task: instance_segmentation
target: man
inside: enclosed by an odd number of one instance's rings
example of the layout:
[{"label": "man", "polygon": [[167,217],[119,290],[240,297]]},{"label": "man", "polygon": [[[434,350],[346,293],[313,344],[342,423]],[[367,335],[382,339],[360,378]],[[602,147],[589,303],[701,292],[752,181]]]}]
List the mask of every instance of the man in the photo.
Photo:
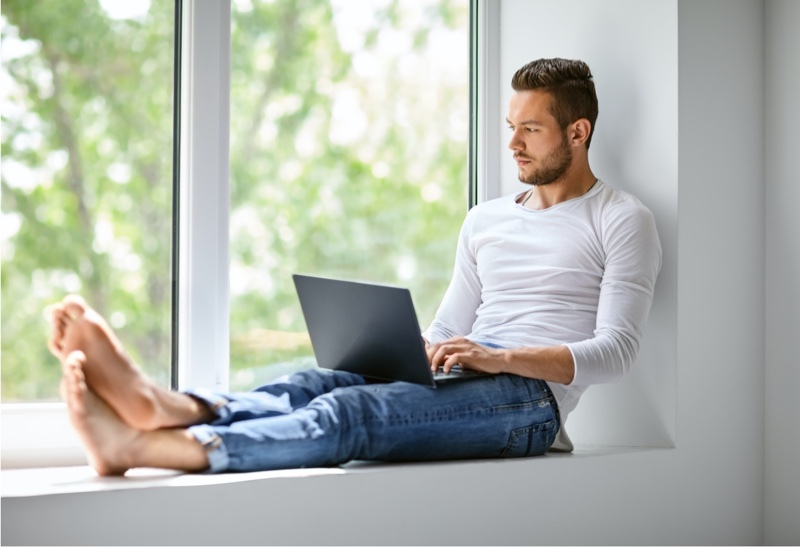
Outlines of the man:
[{"label": "man", "polygon": [[652,213],[633,197],[600,182],[589,168],[588,152],[598,111],[592,75],[584,62],[543,58],[525,65],[514,76],[507,120],[511,135],[509,146],[528,191],[477,205],[467,216],[460,234],[453,278],[432,324],[423,334],[432,368],[450,369],[456,364],[490,374],[433,389],[408,383],[374,384],[355,374],[322,370],[304,371],[247,393],[172,392],[154,384],[130,361],[108,324],[79,298],[72,295],[53,307],[50,348],[63,364],[62,392],[73,424],[85,445],[91,463],[100,475],[116,475],[138,466],[219,472],[336,465],[353,459],[400,460],[533,456],[551,449],[572,450],[563,424],[588,385],[620,379],[635,360],[661,263],[661,250]]}]

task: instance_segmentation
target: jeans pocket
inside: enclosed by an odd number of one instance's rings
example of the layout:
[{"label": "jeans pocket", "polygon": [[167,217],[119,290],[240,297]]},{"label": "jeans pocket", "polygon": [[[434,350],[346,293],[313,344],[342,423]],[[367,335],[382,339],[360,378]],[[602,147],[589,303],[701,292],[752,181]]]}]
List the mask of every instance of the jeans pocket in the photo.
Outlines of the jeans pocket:
[{"label": "jeans pocket", "polygon": [[514,429],[510,433],[508,443],[501,453],[501,457],[509,458],[531,456],[544,454],[554,442],[558,427],[557,421],[555,419],[544,422]]}]

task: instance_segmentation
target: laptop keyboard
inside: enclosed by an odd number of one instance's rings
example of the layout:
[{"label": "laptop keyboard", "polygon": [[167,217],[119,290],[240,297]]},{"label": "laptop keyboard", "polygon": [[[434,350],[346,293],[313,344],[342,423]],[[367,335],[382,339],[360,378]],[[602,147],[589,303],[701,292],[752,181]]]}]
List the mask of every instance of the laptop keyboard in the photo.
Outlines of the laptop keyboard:
[{"label": "laptop keyboard", "polygon": [[442,380],[453,379],[483,375],[483,373],[472,370],[463,369],[460,365],[456,365],[451,368],[449,372],[445,373],[443,368],[441,365],[434,374],[434,380]]}]

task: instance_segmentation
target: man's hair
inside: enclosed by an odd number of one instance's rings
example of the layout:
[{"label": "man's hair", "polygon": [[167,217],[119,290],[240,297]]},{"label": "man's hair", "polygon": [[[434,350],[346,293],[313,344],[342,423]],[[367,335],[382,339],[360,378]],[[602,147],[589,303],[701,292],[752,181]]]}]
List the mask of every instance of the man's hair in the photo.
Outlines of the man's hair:
[{"label": "man's hair", "polygon": [[582,61],[557,58],[552,59],[539,59],[526,64],[514,74],[511,84],[514,91],[540,90],[548,92],[551,100],[549,110],[563,130],[570,124],[581,118],[587,119],[591,125],[590,133],[585,145],[589,148],[598,114],[598,103],[592,75],[588,65]]}]

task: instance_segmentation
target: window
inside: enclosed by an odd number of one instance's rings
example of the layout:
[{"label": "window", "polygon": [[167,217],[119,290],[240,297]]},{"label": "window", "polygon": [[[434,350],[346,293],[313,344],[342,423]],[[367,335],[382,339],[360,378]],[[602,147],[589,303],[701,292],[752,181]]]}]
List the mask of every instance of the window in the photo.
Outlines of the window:
[{"label": "window", "polygon": [[172,227],[172,130],[174,3],[146,0],[128,1],[40,0],[3,2],[2,16],[2,276],[2,401],[7,402],[57,400],[60,368],[45,346],[50,327],[42,315],[45,306],[72,292],[82,293],[115,327],[124,331],[124,342],[135,360],[163,385],[169,384],[171,291],[170,262]]},{"label": "window", "polygon": [[[180,335],[171,340],[172,282],[173,58],[175,6],[165,1],[45,0],[36,3],[4,1],[2,21],[2,300],[3,402],[58,401],[59,366],[45,347],[49,328],[42,309],[71,291],[81,293],[110,320],[137,363],[164,385],[170,385],[170,351],[178,348],[181,386],[227,387],[226,365],[216,351],[227,344],[210,338],[221,330],[214,310],[231,307],[232,389],[244,389],[286,371],[314,364],[290,276],[295,271],[396,283],[411,287],[422,323],[430,321],[449,280],[457,232],[467,208],[468,93],[468,0],[355,2],[336,0],[232,2],[230,36],[220,27],[222,3],[183,3],[181,141],[181,207],[190,207],[181,214]],[[12,431],[25,432],[34,418],[66,430],[64,415],[50,417],[54,407],[40,407],[35,417],[16,405],[4,408],[4,464]],[[217,206],[229,192],[225,176],[204,168],[226,164],[230,153],[231,208]],[[227,132],[228,72],[230,76],[230,150],[213,141]],[[229,222],[231,242],[212,241]],[[219,273],[231,254],[230,281]],[[49,455],[34,463],[59,463]],[[28,454],[15,464],[32,463]],[[218,81],[225,87],[208,93]],[[13,414],[16,427],[5,427]],[[224,49],[231,37],[231,57]]]},{"label": "window", "polygon": [[313,355],[291,276],[297,272],[398,284],[410,287],[422,325],[431,321],[450,279],[458,231],[468,206],[469,67],[469,4],[467,0],[354,1],[350,0],[235,0],[232,4],[230,171],[231,197],[230,228],[230,388],[248,389],[279,375],[314,365]]}]

